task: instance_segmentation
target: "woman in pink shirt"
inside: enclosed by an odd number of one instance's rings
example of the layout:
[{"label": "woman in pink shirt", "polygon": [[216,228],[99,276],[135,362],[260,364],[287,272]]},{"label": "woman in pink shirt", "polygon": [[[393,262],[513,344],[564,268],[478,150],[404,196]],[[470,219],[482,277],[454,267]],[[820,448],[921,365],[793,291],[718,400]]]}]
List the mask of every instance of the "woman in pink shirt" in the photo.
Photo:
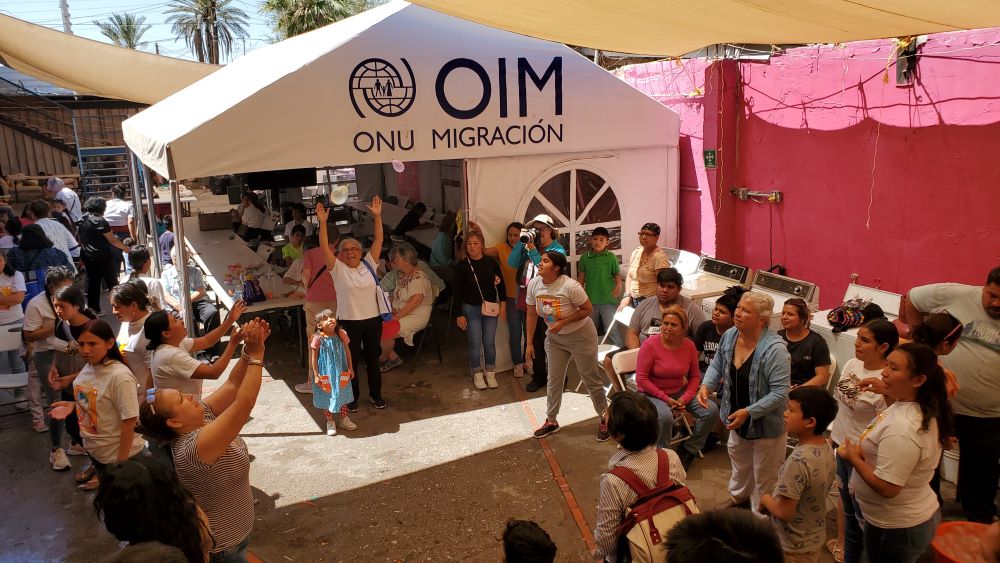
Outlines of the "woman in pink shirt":
[{"label": "woman in pink shirt", "polygon": [[646,339],[640,347],[637,359],[636,384],[638,391],[646,395],[657,409],[659,428],[657,447],[668,448],[673,434],[673,426],[675,413],[688,411],[695,419],[691,437],[678,444],[677,452],[685,468],[698,456],[718,416],[718,407],[710,401],[708,407],[703,407],[694,400],[701,378],[698,362],[698,352],[690,339],[686,338],[688,321],[687,312],[677,305],[666,308],[662,313],[659,336]]}]

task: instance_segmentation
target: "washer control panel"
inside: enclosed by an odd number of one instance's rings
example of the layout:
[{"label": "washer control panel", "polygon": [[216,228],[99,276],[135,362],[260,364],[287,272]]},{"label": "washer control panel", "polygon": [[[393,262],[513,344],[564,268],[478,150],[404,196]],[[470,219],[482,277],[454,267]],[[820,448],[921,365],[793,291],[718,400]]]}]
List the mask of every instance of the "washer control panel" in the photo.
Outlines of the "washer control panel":
[{"label": "washer control panel", "polygon": [[808,303],[813,303],[816,290],[815,284],[779,275],[764,271],[758,271],[753,282],[753,286],[768,290],[773,293],[778,293],[787,295],[790,297],[799,297],[803,299]]},{"label": "washer control panel", "polygon": [[699,271],[720,277],[730,279],[739,284],[745,284],[748,280],[750,268],[744,266],[730,263],[706,256],[700,259],[698,267]]}]

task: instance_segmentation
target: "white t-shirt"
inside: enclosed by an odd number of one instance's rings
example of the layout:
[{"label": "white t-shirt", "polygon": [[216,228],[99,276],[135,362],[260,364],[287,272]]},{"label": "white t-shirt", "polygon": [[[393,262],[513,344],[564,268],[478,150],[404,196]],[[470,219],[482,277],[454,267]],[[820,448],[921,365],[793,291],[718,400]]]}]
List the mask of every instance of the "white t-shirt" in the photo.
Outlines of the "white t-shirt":
[{"label": "white t-shirt", "polygon": [[241,222],[249,228],[255,228],[259,229],[263,228],[264,222],[266,218],[266,214],[252,205],[249,206],[244,208],[241,214]]},{"label": "white t-shirt", "polygon": [[294,260],[284,274],[283,278],[292,280],[298,282],[302,282],[302,273],[304,262],[304,258],[299,258]]},{"label": "white t-shirt", "polygon": [[860,381],[869,377],[880,377],[881,370],[866,370],[861,360],[852,357],[841,369],[841,376],[833,392],[838,405],[838,411],[831,428],[831,440],[838,445],[845,443],[845,439],[849,438],[853,443],[857,443],[859,437],[876,415],[885,410],[887,405],[883,395],[870,391],[860,391],[857,386]]},{"label": "white t-shirt", "polygon": [[14,236],[7,234],[0,237],[0,249],[5,250],[11,249],[16,245],[14,241]]},{"label": "white t-shirt", "polygon": [[[376,282],[374,276],[364,263],[360,263],[356,268],[351,268],[338,259],[334,261],[335,265],[331,273],[337,296],[337,317],[342,320],[363,320],[378,317],[379,313],[376,291]],[[379,263],[369,252],[363,259],[370,264]]]},{"label": "white t-shirt", "polygon": [[151,371],[153,375],[154,387],[159,388],[171,388],[179,391],[183,394],[191,394],[200,399],[202,391],[203,383],[201,379],[192,379],[194,372],[203,364],[190,355],[194,342],[192,338],[185,338],[179,347],[167,344],[163,344],[155,350],[151,362]]},{"label": "white t-shirt", "polygon": [[160,279],[146,276],[138,276],[138,279],[144,282],[147,287],[147,294],[150,299],[157,299],[156,308],[161,309],[166,307],[166,301],[164,297],[164,290],[163,285]]},{"label": "white t-shirt", "polygon": [[53,199],[63,202],[69,215],[71,220],[74,224],[80,221],[83,215],[82,206],[79,197],[74,190],[68,187],[64,187],[53,195]]},{"label": "white t-shirt", "polygon": [[103,216],[110,226],[124,227],[128,225],[128,219],[133,216],[133,203],[124,200],[115,198],[107,200],[106,205],[106,209]]},{"label": "white t-shirt", "polygon": [[287,223],[285,227],[284,233],[285,239],[290,239],[292,232],[293,227],[297,224],[301,224],[305,228],[307,237],[312,235],[314,233],[316,226],[312,223],[307,220],[302,223],[297,223],[293,220]]},{"label": "white t-shirt", "polygon": [[[527,287],[526,304],[530,306],[534,306],[539,317],[549,326],[558,320],[564,319],[576,313],[589,298],[581,284],[565,275],[561,275],[551,284],[547,285],[542,282],[541,276],[536,276],[530,280]],[[560,330],[558,334],[569,334],[582,327],[588,321],[587,317],[567,324]]]},{"label": "white t-shirt", "polygon": [[[0,272],[0,293],[7,295],[18,292],[25,292],[26,290],[23,272],[15,271],[14,276],[9,276]],[[20,304],[15,304],[7,307],[6,309],[0,310],[0,325],[4,325],[17,322],[23,319],[24,313]]]},{"label": "white t-shirt", "polygon": [[939,463],[942,450],[938,437],[936,420],[931,420],[927,431],[920,431],[922,416],[918,403],[913,402],[896,402],[876,417],[862,436],[861,447],[867,464],[874,468],[874,474],[885,481],[902,487],[900,493],[892,498],[883,497],[865,482],[858,471],[853,472],[849,487],[857,499],[866,522],[885,529],[896,529],[916,526],[930,519],[939,508],[938,500],[929,483]]},{"label": "white t-shirt", "polygon": [[[86,451],[100,463],[112,463],[116,461],[120,443],[121,421],[138,417],[139,409],[136,382],[128,368],[120,362],[110,361],[107,365],[95,366],[88,364],[83,368],[73,383],[73,391],[80,430]],[[129,451],[129,457],[141,452],[145,446],[142,436],[136,433],[133,438]]]},{"label": "white t-shirt", "polygon": [[982,307],[982,287],[950,283],[924,285],[910,290],[909,295],[911,302],[918,310],[928,313],[947,311],[963,323],[963,331],[957,347],[950,354],[940,357],[943,365],[954,372],[960,386],[957,396],[951,400],[955,414],[979,417],[1000,417],[1000,378],[997,374],[1000,363],[1000,320],[992,319]]},{"label": "white t-shirt", "polygon": [[143,317],[131,323],[122,323],[117,338],[117,343],[128,363],[128,366],[137,382],[139,389],[144,389],[151,376],[151,366],[153,351],[146,348],[148,342],[144,333],[144,323],[150,314]]},{"label": "white t-shirt", "polygon": [[[54,328],[57,320],[55,313],[48,299],[48,296],[43,292],[30,299],[25,310],[24,315],[23,330],[29,332],[37,330],[43,327],[50,327]],[[48,338],[34,342],[34,352],[40,352],[53,350],[53,345],[58,340],[53,336],[49,336]]]}]

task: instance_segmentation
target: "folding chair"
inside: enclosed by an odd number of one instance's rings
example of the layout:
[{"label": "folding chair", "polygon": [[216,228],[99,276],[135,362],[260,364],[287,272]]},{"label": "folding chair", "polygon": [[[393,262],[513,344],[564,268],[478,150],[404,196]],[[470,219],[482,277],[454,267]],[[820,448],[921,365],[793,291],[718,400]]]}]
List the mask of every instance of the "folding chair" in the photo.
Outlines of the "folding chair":
[{"label": "folding chair", "polygon": [[416,346],[414,355],[410,365],[409,373],[413,373],[417,366],[417,361],[425,343],[428,338],[433,338],[439,363],[443,363],[443,359],[440,346],[440,340],[434,325],[433,315],[425,328],[418,332],[419,338],[415,338]]},{"label": "folding chair", "polygon": [[[629,325],[632,316],[634,312],[634,307],[626,306],[614,314],[614,319],[611,326],[607,329],[604,336],[598,345],[597,360],[599,370],[603,371],[603,363],[606,356],[611,353],[621,349],[619,346],[607,342],[612,332],[620,324],[626,327]],[[575,392],[579,392],[583,385],[582,379],[575,388]]]},{"label": "folding chair", "polygon": [[[8,326],[0,327],[0,352],[20,351],[22,342],[22,326]],[[14,392],[18,389],[27,387],[29,378],[29,372],[25,371],[20,373],[8,373],[0,374],[0,389],[7,390]],[[22,403],[27,403],[27,398],[1,404],[0,407],[16,405]],[[19,414],[19,412],[4,414],[3,416],[7,416],[15,414]]]}]

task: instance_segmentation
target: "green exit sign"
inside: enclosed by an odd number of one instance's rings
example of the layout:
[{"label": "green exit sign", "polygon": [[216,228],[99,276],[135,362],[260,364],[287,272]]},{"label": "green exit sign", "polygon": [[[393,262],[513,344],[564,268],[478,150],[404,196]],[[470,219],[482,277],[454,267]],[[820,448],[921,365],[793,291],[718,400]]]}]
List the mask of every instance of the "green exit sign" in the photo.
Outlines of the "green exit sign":
[{"label": "green exit sign", "polygon": [[717,169],[717,150],[713,149],[709,149],[703,151],[704,164],[706,169]]}]

